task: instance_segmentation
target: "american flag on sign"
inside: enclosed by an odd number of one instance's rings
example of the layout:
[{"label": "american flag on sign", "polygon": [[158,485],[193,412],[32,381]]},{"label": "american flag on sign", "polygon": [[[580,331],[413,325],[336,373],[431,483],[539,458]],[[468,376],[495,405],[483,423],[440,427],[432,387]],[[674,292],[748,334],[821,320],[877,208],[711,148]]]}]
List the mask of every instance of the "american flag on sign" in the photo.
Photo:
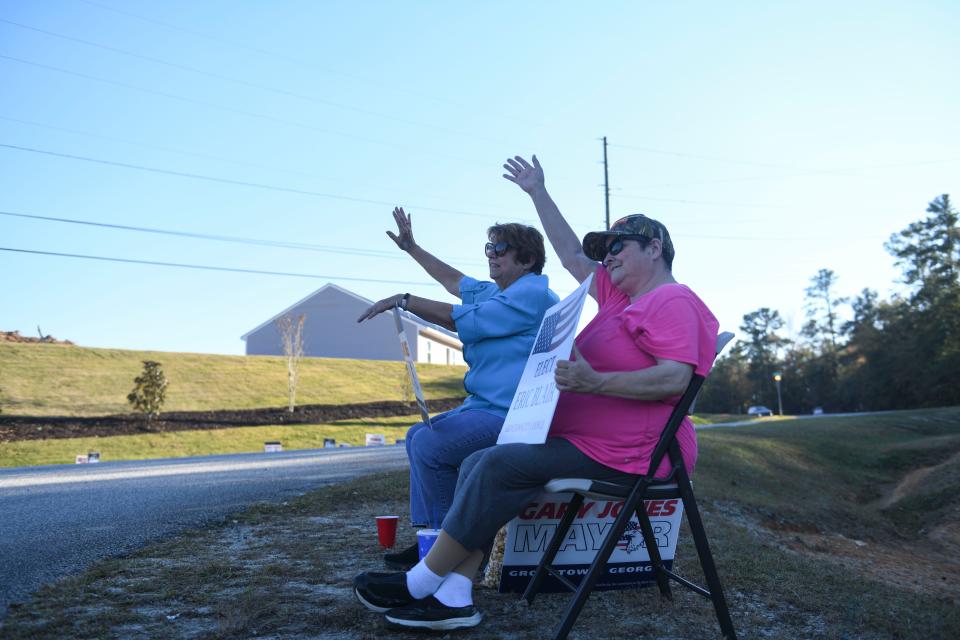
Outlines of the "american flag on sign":
[{"label": "american flag on sign", "polygon": [[578,317],[578,304],[567,304],[544,319],[539,332],[531,355],[549,352],[556,348],[575,330]]}]

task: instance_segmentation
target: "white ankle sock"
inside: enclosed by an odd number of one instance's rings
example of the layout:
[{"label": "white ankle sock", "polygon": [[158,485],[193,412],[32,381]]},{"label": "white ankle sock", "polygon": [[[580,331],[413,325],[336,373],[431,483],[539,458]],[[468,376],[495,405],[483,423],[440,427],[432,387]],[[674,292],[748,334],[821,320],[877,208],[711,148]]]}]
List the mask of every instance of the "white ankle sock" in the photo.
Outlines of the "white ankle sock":
[{"label": "white ankle sock", "polygon": [[421,599],[434,594],[444,580],[444,577],[439,576],[431,571],[422,559],[416,565],[407,572],[406,576],[408,592],[416,599]]},{"label": "white ankle sock", "polygon": [[472,580],[464,575],[455,572],[451,572],[444,580],[440,586],[433,595],[439,601],[443,604],[449,607],[463,607],[472,605]]}]

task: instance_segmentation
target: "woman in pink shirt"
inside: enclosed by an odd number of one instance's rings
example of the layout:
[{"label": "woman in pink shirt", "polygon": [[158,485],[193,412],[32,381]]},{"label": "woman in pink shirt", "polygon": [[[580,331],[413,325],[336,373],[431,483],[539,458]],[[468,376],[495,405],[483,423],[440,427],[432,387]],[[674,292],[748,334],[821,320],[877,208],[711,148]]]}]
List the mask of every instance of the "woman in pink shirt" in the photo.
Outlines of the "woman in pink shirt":
[{"label": "woman in pink shirt", "polygon": [[[483,551],[497,531],[542,491],[545,483],[556,476],[618,481],[648,471],[651,454],[670,413],[694,374],[707,375],[714,358],[718,324],[714,316],[699,298],[671,275],[675,248],[664,224],[639,214],[619,219],[608,231],[588,233],[581,243],[547,192],[542,168],[534,155],[531,164],[519,156],[508,160],[504,177],[520,186],[532,199],[547,236],[567,270],[580,282],[595,274],[590,293],[599,304],[598,314],[576,339],[573,360],[558,362],[554,378],[561,393],[547,441],[543,444],[505,444],[478,451],[463,461],[452,506],[444,519],[441,532],[429,554],[408,572],[360,574],[355,580],[355,595],[369,609],[384,613],[389,623],[410,628],[451,629],[478,625],[482,616],[472,604],[472,580],[483,559]],[[697,450],[694,428],[687,418],[676,434],[687,471],[693,471]],[[667,473],[666,460],[657,471]]]}]

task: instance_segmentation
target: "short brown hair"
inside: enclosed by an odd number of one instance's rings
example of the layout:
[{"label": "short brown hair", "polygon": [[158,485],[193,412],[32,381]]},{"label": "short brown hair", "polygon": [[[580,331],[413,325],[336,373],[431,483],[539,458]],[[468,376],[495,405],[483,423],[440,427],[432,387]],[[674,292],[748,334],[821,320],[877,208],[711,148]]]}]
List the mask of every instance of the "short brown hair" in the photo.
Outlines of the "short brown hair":
[{"label": "short brown hair", "polygon": [[544,267],[546,259],[544,240],[543,235],[535,228],[517,223],[498,223],[488,228],[488,239],[492,242],[505,242],[516,251],[516,260],[522,263],[533,261],[531,272],[540,275]]}]

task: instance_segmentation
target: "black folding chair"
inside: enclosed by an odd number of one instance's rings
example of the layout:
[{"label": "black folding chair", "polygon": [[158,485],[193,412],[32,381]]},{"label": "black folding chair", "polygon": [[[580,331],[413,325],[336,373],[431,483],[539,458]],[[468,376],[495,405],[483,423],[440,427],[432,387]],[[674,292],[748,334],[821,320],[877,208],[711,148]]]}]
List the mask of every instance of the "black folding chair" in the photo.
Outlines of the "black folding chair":
[{"label": "black folding chair", "polygon": [[[724,639],[735,640],[736,636],[688,475],[685,469],[675,437],[680,424],[692,407],[705,377],[694,375],[663,430],[653,454],[647,474],[636,477],[631,485],[575,478],[553,479],[544,488],[549,493],[574,493],[564,515],[522,597],[531,605],[548,573],[574,593],[563,618],[555,630],[554,639],[566,638],[632,516],[637,516],[653,569],[653,574],[662,597],[672,598],[669,580],[673,580],[712,600]],[[586,497],[602,500],[623,500],[624,504],[588,571],[577,586],[554,568],[552,563],[573,521]],[[681,499],[708,588],[696,584],[665,568],[662,562],[652,526],[644,505],[644,500]],[[654,475],[665,455],[671,462],[671,474],[665,479],[655,479]],[[720,352],[733,337],[733,333],[725,332],[718,336],[716,354]]]}]

